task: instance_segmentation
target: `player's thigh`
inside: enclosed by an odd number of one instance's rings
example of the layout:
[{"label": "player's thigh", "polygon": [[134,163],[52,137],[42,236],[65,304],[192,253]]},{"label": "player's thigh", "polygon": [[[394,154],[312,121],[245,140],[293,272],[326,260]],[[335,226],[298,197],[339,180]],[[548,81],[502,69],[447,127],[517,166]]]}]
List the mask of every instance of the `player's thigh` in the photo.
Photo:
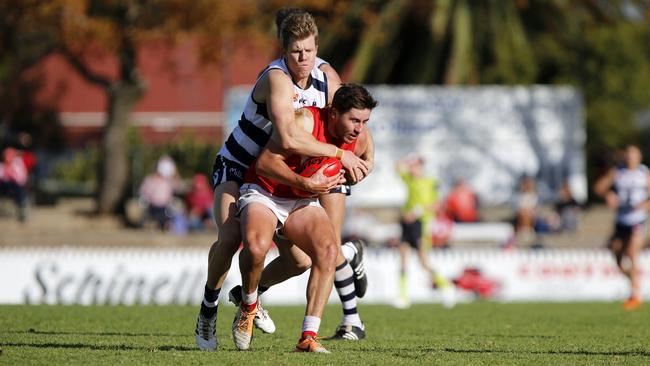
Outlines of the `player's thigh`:
[{"label": "player's thigh", "polygon": [[323,195],[318,198],[320,202],[331,222],[334,228],[335,234],[338,239],[340,239],[342,230],[343,223],[345,215],[345,207],[346,195],[342,193],[328,193],[330,194]]},{"label": "player's thigh", "polygon": [[222,225],[227,221],[235,217],[237,212],[237,201],[240,195],[239,192],[239,184],[234,181],[228,181],[219,184],[214,189],[213,207],[214,213],[214,219],[218,226]]},{"label": "player's thigh", "polygon": [[233,181],[228,181],[218,185],[214,190],[213,208],[214,214],[214,219],[218,229],[219,241],[223,245],[238,245],[241,241],[241,236],[239,222],[236,216],[238,211],[237,202],[239,195],[239,184]]},{"label": "player's thigh", "polygon": [[274,213],[267,207],[261,203],[253,202],[244,207],[241,213],[241,232],[244,244],[250,248],[252,246],[254,250],[260,250],[264,251],[268,250],[273,242],[273,236],[278,222]]},{"label": "player's thigh", "polygon": [[285,223],[283,230],[284,234],[288,239],[311,257],[324,250],[330,245],[336,245],[337,241],[335,237],[334,230],[329,218],[325,212],[321,207],[311,206],[305,206],[293,211],[292,211]]}]

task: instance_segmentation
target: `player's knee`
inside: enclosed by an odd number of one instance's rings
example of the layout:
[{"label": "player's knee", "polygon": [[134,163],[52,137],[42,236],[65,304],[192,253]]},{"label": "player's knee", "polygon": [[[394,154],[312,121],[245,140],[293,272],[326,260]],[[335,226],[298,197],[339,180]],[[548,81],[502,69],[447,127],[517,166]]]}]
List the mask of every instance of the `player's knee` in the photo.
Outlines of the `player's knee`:
[{"label": "player's knee", "polygon": [[254,263],[255,262],[263,262],[270,247],[271,243],[268,239],[263,238],[259,236],[252,235],[246,237],[244,246],[246,251],[247,251]]},{"label": "player's knee", "polygon": [[327,263],[333,268],[337,267],[336,266],[336,261],[338,256],[339,248],[336,241],[334,240],[333,240],[330,245],[327,246],[327,251],[326,255]]},{"label": "player's knee", "polygon": [[336,264],[336,260],[338,255],[338,249],[336,241],[333,237],[332,239],[327,239],[318,245],[319,250],[317,252],[317,259],[320,266],[330,267],[334,268]]}]

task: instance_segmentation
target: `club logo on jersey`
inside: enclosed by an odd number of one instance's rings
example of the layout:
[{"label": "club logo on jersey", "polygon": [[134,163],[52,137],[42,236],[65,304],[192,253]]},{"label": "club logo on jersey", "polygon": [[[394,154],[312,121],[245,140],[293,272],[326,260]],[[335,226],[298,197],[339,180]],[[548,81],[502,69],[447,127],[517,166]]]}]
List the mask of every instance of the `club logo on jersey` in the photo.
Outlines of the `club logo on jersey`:
[{"label": "club logo on jersey", "polygon": [[229,167],[229,174],[236,177],[240,179],[244,179],[243,178],[242,172],[239,169],[231,167],[230,169]]}]

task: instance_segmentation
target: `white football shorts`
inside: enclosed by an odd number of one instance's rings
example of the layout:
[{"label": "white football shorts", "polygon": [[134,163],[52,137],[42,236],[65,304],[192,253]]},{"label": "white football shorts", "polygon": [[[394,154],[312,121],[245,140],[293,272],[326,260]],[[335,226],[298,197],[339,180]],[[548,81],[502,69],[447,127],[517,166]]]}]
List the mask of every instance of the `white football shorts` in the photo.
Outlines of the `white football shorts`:
[{"label": "white football shorts", "polygon": [[283,227],[290,213],[299,208],[306,206],[322,207],[319,202],[317,197],[313,198],[284,198],[271,195],[268,191],[256,184],[248,183],[244,183],[240,189],[240,197],[238,201],[239,210],[237,215],[239,216],[244,208],[252,202],[257,202],[267,207],[274,213],[278,220],[278,229]]}]

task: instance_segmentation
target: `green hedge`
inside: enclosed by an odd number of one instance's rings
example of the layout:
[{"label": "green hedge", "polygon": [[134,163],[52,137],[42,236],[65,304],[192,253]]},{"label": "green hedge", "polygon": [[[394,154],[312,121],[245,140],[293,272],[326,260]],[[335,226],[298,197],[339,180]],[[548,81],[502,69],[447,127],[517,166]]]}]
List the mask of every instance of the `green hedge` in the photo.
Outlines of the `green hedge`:
[{"label": "green hedge", "polygon": [[[162,144],[156,145],[144,143],[136,128],[132,128],[129,133],[130,175],[129,187],[131,191],[126,194],[132,194],[136,192],[137,188],[144,177],[155,169],[156,163],[159,157],[166,154],[172,157],[176,163],[180,177],[185,180],[191,179],[195,174],[200,173],[210,177],[214,158],[220,146],[197,139],[190,133],[185,133],[174,139]],[[96,185],[100,153],[99,146],[73,152],[72,158],[58,162],[51,170],[51,178],[63,185],[72,186],[83,184],[91,184]]]}]

